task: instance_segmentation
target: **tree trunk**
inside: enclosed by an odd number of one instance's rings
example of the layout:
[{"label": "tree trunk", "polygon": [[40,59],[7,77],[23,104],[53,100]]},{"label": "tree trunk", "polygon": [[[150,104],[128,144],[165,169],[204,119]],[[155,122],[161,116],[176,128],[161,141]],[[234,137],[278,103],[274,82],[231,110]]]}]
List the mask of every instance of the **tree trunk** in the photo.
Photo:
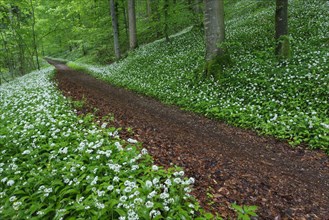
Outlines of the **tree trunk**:
[{"label": "tree trunk", "polygon": [[[129,37],[129,26],[127,20],[130,18],[127,18],[127,7],[126,9],[125,5],[122,7],[123,11],[123,20],[125,29],[125,33],[128,40]],[[129,48],[129,43],[131,42],[127,42]]]},{"label": "tree trunk", "polygon": [[132,50],[136,48],[137,46],[137,41],[136,26],[136,22],[135,5],[135,0],[128,0],[128,5],[129,29],[129,35],[130,49]]},{"label": "tree trunk", "polygon": [[150,0],[151,6],[152,15],[151,13],[152,21],[152,25],[154,28],[156,33],[156,37],[159,38],[161,35],[161,13],[159,11],[159,7],[158,7],[160,3],[158,0]]},{"label": "tree trunk", "polygon": [[115,55],[117,59],[120,59],[121,55],[120,51],[119,38],[118,21],[116,13],[116,10],[114,0],[110,0],[110,10],[112,21],[113,34],[114,40],[114,47]]},{"label": "tree trunk", "polygon": [[223,0],[205,0],[205,10],[204,17],[205,35],[206,49],[206,53],[205,57],[206,61],[205,73],[207,77],[212,76],[215,78],[219,78],[221,71],[223,65],[228,61],[225,55],[224,50],[220,44],[224,42],[225,36],[224,13],[224,5]]},{"label": "tree trunk", "polygon": [[32,11],[32,35],[34,52],[36,57],[37,67],[38,70],[40,70],[39,58],[38,51],[37,42],[36,40],[37,36],[36,38],[35,25],[35,14],[34,9],[33,0],[30,0],[30,3]]},{"label": "tree trunk", "polygon": [[205,0],[205,29],[206,51],[206,60],[209,61],[213,59],[218,55],[222,55],[224,51],[220,48],[218,44],[224,42],[225,36],[224,13],[224,9],[223,0]]},{"label": "tree trunk", "polygon": [[288,34],[288,0],[276,0],[275,24],[275,38],[277,42],[276,50],[275,51],[276,55],[277,55],[282,58],[288,58],[290,53],[289,43]]},{"label": "tree trunk", "polygon": [[151,5],[151,0],[146,0],[146,7],[147,15],[150,20],[152,12]]},{"label": "tree trunk", "polygon": [[169,12],[168,14],[169,8],[169,0],[164,0],[164,4],[163,8],[164,12],[164,33],[166,41],[167,42],[169,43],[170,42],[168,30],[169,28]]}]

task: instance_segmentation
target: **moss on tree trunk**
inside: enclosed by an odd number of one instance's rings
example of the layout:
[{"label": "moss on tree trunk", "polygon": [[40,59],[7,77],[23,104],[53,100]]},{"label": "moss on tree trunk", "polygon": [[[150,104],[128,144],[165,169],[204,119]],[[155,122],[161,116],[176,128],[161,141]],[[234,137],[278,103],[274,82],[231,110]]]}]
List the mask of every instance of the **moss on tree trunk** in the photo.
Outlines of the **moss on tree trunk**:
[{"label": "moss on tree trunk", "polygon": [[204,68],[204,76],[207,78],[214,78],[215,80],[219,80],[221,77],[222,76],[224,67],[229,65],[231,62],[231,60],[228,52],[226,51],[224,52],[223,50],[223,52],[215,56],[213,59],[206,61]]}]

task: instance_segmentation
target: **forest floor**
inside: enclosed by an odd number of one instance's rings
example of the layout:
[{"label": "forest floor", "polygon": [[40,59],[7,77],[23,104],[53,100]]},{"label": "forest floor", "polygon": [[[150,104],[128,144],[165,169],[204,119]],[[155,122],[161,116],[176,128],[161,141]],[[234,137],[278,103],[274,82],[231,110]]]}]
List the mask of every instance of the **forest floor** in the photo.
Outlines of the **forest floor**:
[{"label": "forest floor", "polygon": [[[50,61],[57,69],[56,80],[60,89],[65,96],[78,100],[84,99],[86,103],[79,113],[95,112],[99,118],[113,113],[115,119],[110,125],[123,128],[120,137],[130,137],[139,140],[153,157],[156,164],[166,167],[177,165],[184,168],[186,175],[196,179],[193,194],[204,208],[212,212],[218,212],[223,217],[233,216],[233,212],[229,207],[232,202],[239,204],[252,205],[258,206],[259,219],[329,219],[329,157],[321,151],[311,151],[301,147],[292,148],[285,142],[269,137],[259,136],[254,132],[230,126],[222,122],[215,121],[192,113],[183,111],[173,106],[167,106],[153,99],[108,84],[83,73],[72,70],[63,64]],[[127,132],[131,127],[134,132]]]}]

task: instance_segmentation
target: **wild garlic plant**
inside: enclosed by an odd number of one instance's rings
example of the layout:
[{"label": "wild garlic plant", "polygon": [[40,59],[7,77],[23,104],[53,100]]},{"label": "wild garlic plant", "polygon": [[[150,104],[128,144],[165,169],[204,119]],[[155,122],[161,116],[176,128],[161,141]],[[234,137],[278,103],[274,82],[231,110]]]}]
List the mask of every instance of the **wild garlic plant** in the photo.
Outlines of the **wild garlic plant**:
[{"label": "wild garlic plant", "polygon": [[54,69],[49,68],[26,75],[0,87],[0,185],[0,219],[65,219],[69,218],[94,219],[192,219],[201,214],[197,202],[190,194],[194,179],[184,177],[184,173],[181,169],[172,168],[166,170],[153,164],[152,159],[145,148],[134,139],[122,140],[115,128],[110,128],[105,124],[100,125],[93,121],[93,115],[79,116],[70,108],[70,102],[57,90],[56,85],[50,80]]},{"label": "wild garlic plant", "polygon": [[[291,45],[293,55],[290,60],[279,62],[274,54],[275,41],[273,36],[274,28],[273,16],[275,9],[275,3],[263,4],[259,1],[247,0],[229,4],[226,18],[227,38],[226,45],[233,64],[226,66],[219,81],[195,76],[202,75],[204,64],[204,42],[203,33],[189,28],[174,36],[170,37],[172,43],[169,44],[162,40],[140,47],[134,51],[126,58],[108,66],[96,66],[73,63],[69,65],[82,67],[95,76],[111,83],[131,89],[159,99],[166,103],[178,105],[186,109],[228,122],[234,125],[255,129],[261,133],[273,135],[279,138],[286,139],[294,146],[303,142],[308,143],[310,147],[323,149],[329,154],[329,118],[328,114],[329,104],[329,63],[328,36],[329,24],[327,20],[329,16],[329,6],[326,1],[319,0],[302,1],[298,0],[290,2],[290,12],[289,29]],[[246,8],[237,14],[236,8]]]}]

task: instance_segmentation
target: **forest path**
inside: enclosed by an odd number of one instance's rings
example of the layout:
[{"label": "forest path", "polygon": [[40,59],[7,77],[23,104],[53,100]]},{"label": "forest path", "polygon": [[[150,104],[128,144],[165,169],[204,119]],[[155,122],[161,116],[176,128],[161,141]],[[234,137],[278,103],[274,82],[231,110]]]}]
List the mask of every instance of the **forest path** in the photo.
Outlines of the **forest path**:
[{"label": "forest path", "polygon": [[[329,219],[329,159],[324,153],[317,151],[311,151],[300,148],[292,149],[287,143],[271,138],[259,136],[253,132],[237,128],[184,111],[172,106],[167,106],[153,99],[107,84],[84,73],[72,70],[63,64],[50,61],[57,69],[56,80],[64,95],[69,96],[76,100],[86,99],[87,105],[85,111],[93,111],[94,107],[98,109],[96,115],[100,117],[114,113],[115,121],[111,124],[125,128],[132,127],[134,132],[131,137],[142,142],[158,164],[166,167],[176,165],[184,168],[188,176],[195,177],[196,181],[193,193],[207,210],[216,211],[225,217],[234,213],[228,206],[231,202],[259,206],[258,213],[261,219]],[[127,137],[129,135],[127,131],[119,136]],[[211,192],[212,196],[206,195]]]}]

